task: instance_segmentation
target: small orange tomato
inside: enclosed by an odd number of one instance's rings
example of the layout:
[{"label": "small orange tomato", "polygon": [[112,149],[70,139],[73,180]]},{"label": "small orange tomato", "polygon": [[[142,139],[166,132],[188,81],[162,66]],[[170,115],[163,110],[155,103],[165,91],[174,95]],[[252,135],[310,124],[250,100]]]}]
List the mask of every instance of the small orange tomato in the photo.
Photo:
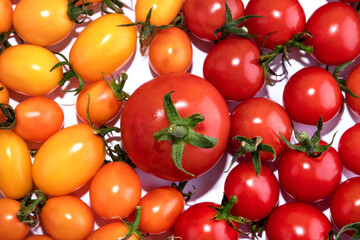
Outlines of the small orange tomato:
[{"label": "small orange tomato", "polygon": [[0,0],[0,34],[6,32],[10,31],[12,24],[13,13],[12,4],[10,0]]},{"label": "small orange tomato", "polygon": [[18,135],[26,140],[36,142],[43,142],[51,136],[60,130],[63,125],[64,118],[64,114],[60,106],[53,100],[49,98],[43,97],[31,97],[21,102],[17,105],[15,109],[16,123],[14,130]]},{"label": "small orange tomato", "polygon": [[[103,226],[99,228],[90,235],[87,239],[88,240],[96,240],[115,239],[123,239],[128,231],[128,229],[123,222],[114,222]],[[138,240],[138,239],[134,234],[127,240]]]},{"label": "small orange tomato", "polygon": [[52,238],[57,239],[75,240],[86,239],[86,237],[90,235],[94,225],[94,217],[92,212],[89,206],[77,197],[67,195],[67,196],[54,197],[49,199],[46,203],[41,212],[40,216],[40,220],[43,226],[46,231]]},{"label": "small orange tomato", "polygon": [[52,240],[54,239],[50,237],[45,235],[33,235],[28,237],[24,240]]},{"label": "small orange tomato", "polygon": [[191,42],[188,36],[185,32],[180,29],[176,27],[166,29],[162,30],[156,33],[149,46],[149,58],[150,64],[152,68],[158,75],[162,75],[173,72],[183,72],[187,71],[190,66],[192,62],[192,47]]}]

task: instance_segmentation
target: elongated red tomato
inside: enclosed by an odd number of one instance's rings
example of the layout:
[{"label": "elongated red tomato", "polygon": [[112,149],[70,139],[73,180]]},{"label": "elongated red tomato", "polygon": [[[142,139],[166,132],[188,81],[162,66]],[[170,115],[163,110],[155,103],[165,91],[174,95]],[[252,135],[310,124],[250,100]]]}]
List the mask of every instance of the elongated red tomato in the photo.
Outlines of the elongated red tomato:
[{"label": "elongated red tomato", "polygon": [[9,0],[0,0],[0,34],[6,32],[10,31],[12,24],[13,13],[11,1]]},{"label": "elongated red tomato", "polygon": [[[120,222],[114,222],[103,226],[99,228],[90,235],[87,239],[88,240],[95,240],[114,239],[120,239],[124,237],[128,231],[128,228],[124,223]],[[138,239],[134,234],[127,240],[138,240]]]}]

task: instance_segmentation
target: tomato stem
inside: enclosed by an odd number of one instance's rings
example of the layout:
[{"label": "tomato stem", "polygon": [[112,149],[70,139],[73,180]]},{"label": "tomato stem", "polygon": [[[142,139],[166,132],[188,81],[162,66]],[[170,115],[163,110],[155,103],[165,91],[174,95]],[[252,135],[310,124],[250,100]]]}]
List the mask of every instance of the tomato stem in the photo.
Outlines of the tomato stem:
[{"label": "tomato stem", "polygon": [[111,76],[112,80],[111,82],[106,79],[106,74],[104,73],[102,74],[105,81],[111,88],[117,101],[122,101],[127,100],[130,96],[129,94],[123,91],[123,89],[127,79],[128,79],[128,75],[123,71],[121,72],[121,76],[119,75],[118,74],[116,79],[112,74]]},{"label": "tomato stem", "polygon": [[107,14],[112,13],[107,10],[106,9],[107,6],[109,8],[116,13],[121,14],[123,14],[124,13],[122,9],[123,6],[124,8],[124,4],[121,2],[117,0],[102,0],[101,3],[101,8],[102,12],[103,12]]},{"label": "tomato stem", "polygon": [[[353,63],[356,60],[354,59],[341,65],[336,67],[333,72],[333,74],[332,74],[339,86],[342,91],[351,96],[356,98],[360,98],[360,96],[355,95],[350,89],[346,87],[346,80],[342,78],[339,78],[340,73],[349,65]],[[345,103],[345,98],[344,101]]]},{"label": "tomato stem", "polygon": [[355,231],[355,232],[350,239],[351,240],[356,240],[360,239],[360,222],[356,222],[354,223],[353,223],[346,225],[340,229],[341,230],[337,233],[333,230],[332,229],[329,233],[328,239],[334,239],[335,236],[335,240],[340,240],[340,237],[344,232],[352,230]]},{"label": "tomato stem", "polygon": [[[73,21],[77,24],[81,24],[82,23],[86,20],[88,16],[92,16],[94,14],[94,10],[90,10],[89,11],[88,6],[93,4],[84,0],[69,0],[67,14],[70,20]],[[85,16],[83,19],[79,20],[79,19],[82,15],[86,15]],[[77,5],[78,2],[81,2],[81,4]]]},{"label": "tomato stem", "polygon": [[5,121],[1,122],[0,125],[0,129],[6,129],[10,130],[15,127],[16,123],[16,119],[15,112],[11,105],[3,103],[0,103],[0,108],[1,112],[5,115],[6,118]]},{"label": "tomato stem", "polygon": [[[22,200],[20,209],[17,214],[17,218],[22,222],[26,224],[31,227],[35,227],[38,224],[39,220],[39,215],[48,198],[46,194],[39,190],[35,190],[34,192],[31,192]],[[36,199],[31,199],[32,195],[36,195]]]},{"label": "tomato stem", "polygon": [[183,196],[185,200],[185,202],[188,202],[191,198],[196,192],[196,189],[194,185],[192,185],[193,189],[193,192],[189,191],[186,193],[185,194],[184,189],[188,181],[182,181],[177,184],[173,182],[171,186],[178,190]]},{"label": "tomato stem", "polygon": [[143,235],[139,229],[137,228],[139,228],[141,213],[141,206],[137,206],[135,210],[135,218],[133,222],[131,223],[125,220],[121,219],[122,222],[127,226],[128,230],[128,231],[123,239],[122,237],[121,240],[125,240],[129,239],[132,235],[134,235],[139,239],[144,239]]}]

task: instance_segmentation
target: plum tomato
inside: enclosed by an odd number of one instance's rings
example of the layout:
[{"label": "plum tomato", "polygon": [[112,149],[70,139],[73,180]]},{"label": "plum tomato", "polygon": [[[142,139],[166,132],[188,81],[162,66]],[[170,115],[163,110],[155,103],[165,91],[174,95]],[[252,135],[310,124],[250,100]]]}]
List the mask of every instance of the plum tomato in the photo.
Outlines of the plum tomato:
[{"label": "plum tomato", "polygon": [[[345,86],[353,93],[357,96],[359,96],[360,94],[360,65],[357,65],[349,74],[345,82]],[[346,94],[346,101],[347,105],[354,114],[358,117],[360,117],[360,101],[358,98],[350,96],[349,94]]]},{"label": "plum tomato", "polygon": [[349,128],[344,132],[339,141],[338,150],[341,160],[344,166],[349,170],[353,172],[358,175],[360,175],[360,154],[358,150],[357,152],[357,146],[359,146],[360,142],[360,123],[358,123],[353,126]]},{"label": "plum tomato", "polygon": [[[128,227],[122,222],[112,222],[102,226],[93,232],[91,234],[87,239],[88,240],[95,240],[114,239],[123,239],[128,231]],[[134,234],[127,240],[138,240],[138,239]]]},{"label": "plum tomato", "polygon": [[13,18],[13,12],[11,0],[0,0],[0,34],[6,32],[10,31],[12,26]]}]

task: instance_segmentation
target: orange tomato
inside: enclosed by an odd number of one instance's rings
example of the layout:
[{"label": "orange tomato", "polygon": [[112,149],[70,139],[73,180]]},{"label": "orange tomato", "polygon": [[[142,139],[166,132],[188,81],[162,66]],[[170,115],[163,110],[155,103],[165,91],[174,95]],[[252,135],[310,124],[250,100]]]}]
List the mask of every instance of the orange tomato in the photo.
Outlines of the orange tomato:
[{"label": "orange tomato", "polygon": [[45,235],[33,235],[28,237],[24,240],[52,240],[54,239],[50,237]]},{"label": "orange tomato", "polygon": [[[123,239],[128,231],[128,229],[123,222],[114,222],[103,226],[99,228],[90,235],[87,239],[88,240],[96,240],[115,239]],[[138,238],[134,235],[127,239],[130,240],[138,240]]]},{"label": "orange tomato", "polygon": [[13,13],[11,1],[9,0],[0,0],[0,34],[11,30]]}]

